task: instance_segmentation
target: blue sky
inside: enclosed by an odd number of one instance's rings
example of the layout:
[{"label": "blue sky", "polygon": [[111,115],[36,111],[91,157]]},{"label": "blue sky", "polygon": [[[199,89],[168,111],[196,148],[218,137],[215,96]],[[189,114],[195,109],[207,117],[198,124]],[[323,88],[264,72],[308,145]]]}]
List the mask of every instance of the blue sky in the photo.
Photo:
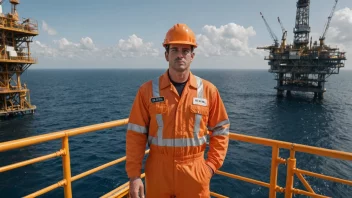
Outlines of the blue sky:
[{"label": "blue sky", "polygon": [[[197,50],[193,68],[225,68],[248,69],[267,69],[267,64],[262,57],[268,53],[254,49],[258,46],[269,45],[273,43],[259,13],[262,12],[279,39],[281,38],[281,30],[276,18],[279,16],[288,32],[288,41],[292,43],[296,6],[296,0],[256,0],[238,1],[234,0],[214,1],[205,0],[201,1],[155,1],[112,0],[96,1],[88,0],[82,1],[76,0],[46,1],[42,0],[28,1],[22,0],[18,8],[19,16],[25,18],[29,17],[38,20],[40,35],[34,38],[33,51],[39,60],[38,64],[32,66],[32,68],[138,68],[146,67],[161,68],[167,68],[167,63],[163,57],[163,49],[161,44],[168,29],[175,23],[187,23],[200,38],[201,47]],[[331,44],[340,46],[348,52],[352,43],[352,0],[339,0],[336,10],[339,14],[335,15],[331,24],[332,30],[328,32],[327,39]],[[313,40],[317,39],[322,30],[335,0],[311,0],[310,18]],[[9,2],[5,0],[2,11],[6,13],[10,11]],[[233,42],[232,50],[223,49],[224,42]],[[223,38],[223,31],[232,31],[232,37]],[[352,67],[347,60],[346,70]]]}]

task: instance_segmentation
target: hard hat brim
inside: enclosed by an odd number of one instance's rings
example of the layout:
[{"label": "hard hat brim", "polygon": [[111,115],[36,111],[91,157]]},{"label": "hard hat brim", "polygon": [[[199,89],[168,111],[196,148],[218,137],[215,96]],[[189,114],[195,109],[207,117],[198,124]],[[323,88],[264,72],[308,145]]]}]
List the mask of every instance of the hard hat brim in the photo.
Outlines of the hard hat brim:
[{"label": "hard hat brim", "polygon": [[194,46],[196,49],[197,46],[198,45],[193,42],[181,41],[169,41],[171,42],[163,43],[164,48],[166,45],[175,44],[184,44]]}]

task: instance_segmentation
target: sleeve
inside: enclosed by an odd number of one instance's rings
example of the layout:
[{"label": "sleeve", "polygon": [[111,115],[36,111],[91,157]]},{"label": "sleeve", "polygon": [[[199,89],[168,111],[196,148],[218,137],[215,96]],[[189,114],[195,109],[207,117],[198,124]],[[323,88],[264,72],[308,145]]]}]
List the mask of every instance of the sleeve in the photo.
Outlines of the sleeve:
[{"label": "sleeve", "polygon": [[144,100],[143,99],[143,95],[141,89],[139,89],[136,96],[130,112],[128,124],[127,128],[126,141],[126,171],[129,178],[136,177],[140,177],[141,173],[142,163],[145,153],[148,131],[149,120],[148,109]]},{"label": "sleeve", "polygon": [[209,114],[208,124],[209,136],[210,134],[209,147],[208,156],[206,162],[213,170],[214,172],[222,166],[227,152],[229,139],[229,132],[230,124],[228,116],[224,105],[219,93],[217,89],[213,95],[213,99]]}]

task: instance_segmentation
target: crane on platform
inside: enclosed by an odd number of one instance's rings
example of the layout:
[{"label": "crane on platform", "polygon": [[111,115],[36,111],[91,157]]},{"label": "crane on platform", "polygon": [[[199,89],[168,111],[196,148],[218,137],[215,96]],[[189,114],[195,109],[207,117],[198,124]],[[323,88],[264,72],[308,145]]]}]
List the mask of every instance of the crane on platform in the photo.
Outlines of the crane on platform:
[{"label": "crane on platform", "polygon": [[268,30],[270,35],[274,41],[275,46],[278,47],[279,45],[277,36],[276,36],[268,24],[261,11],[260,14],[262,17]]},{"label": "crane on platform", "polygon": [[286,45],[287,31],[284,27],[279,17],[278,16],[278,21],[280,24],[282,31],[282,41],[280,49],[281,48],[282,51],[284,49]]},{"label": "crane on platform", "polygon": [[322,35],[319,39],[320,43],[320,47],[323,47],[326,34],[328,29],[330,25],[331,20],[335,10],[338,0],[335,0],[335,3],[328,18],[328,20],[326,24],[325,25],[324,30]]}]

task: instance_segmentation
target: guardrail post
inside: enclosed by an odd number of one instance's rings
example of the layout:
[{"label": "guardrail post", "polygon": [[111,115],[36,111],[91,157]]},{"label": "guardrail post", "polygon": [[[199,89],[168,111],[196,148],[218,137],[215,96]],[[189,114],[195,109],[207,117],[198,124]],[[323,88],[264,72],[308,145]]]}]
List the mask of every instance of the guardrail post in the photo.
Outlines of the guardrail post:
[{"label": "guardrail post", "polygon": [[72,198],[72,194],[71,179],[71,171],[70,162],[69,145],[68,136],[66,135],[62,140],[62,148],[65,152],[66,153],[62,156],[63,168],[63,175],[66,182],[64,186],[64,192],[65,198]]},{"label": "guardrail post", "polygon": [[287,161],[287,170],[286,183],[285,194],[285,198],[292,198],[293,192],[294,173],[293,171],[296,166],[295,152],[292,147],[292,149],[290,151],[290,156],[288,160]]},{"label": "guardrail post", "polygon": [[272,147],[272,152],[271,169],[270,182],[269,197],[272,198],[276,198],[276,190],[277,180],[278,166],[278,162],[277,160],[279,156],[279,149],[277,145]]}]

